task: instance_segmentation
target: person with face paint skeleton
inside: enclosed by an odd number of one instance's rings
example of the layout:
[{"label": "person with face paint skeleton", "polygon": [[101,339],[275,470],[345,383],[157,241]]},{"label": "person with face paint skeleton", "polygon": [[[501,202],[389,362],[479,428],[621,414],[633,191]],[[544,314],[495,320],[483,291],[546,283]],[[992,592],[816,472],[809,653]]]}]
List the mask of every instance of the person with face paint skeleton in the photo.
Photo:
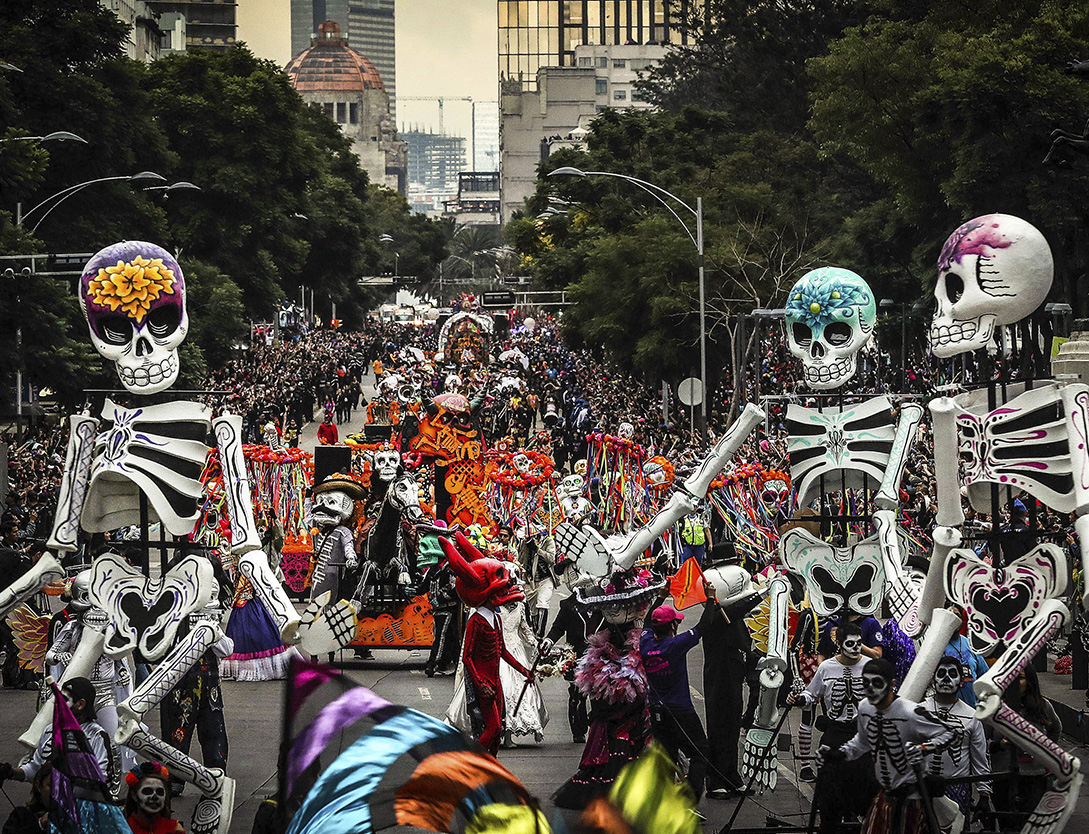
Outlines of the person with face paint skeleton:
[{"label": "person with face paint skeleton", "polygon": [[[946,778],[991,773],[989,753],[982,723],[976,718],[974,708],[965,703],[958,695],[963,679],[963,666],[957,658],[946,655],[939,660],[933,679],[934,694],[924,700],[923,705],[937,717],[949,723],[954,729],[954,740],[944,751],[937,751],[927,756],[925,770],[927,774]],[[956,802],[966,816],[971,806],[971,785],[964,783],[945,786],[945,795]],[[979,798],[976,809],[990,810],[992,788],[990,782],[978,782]]]},{"label": "person with face paint skeleton", "polygon": [[[824,714],[816,723],[823,733],[822,745],[837,749],[855,735],[857,727],[858,706],[863,699],[862,672],[864,665],[862,660],[863,638],[861,627],[854,623],[849,623],[837,630],[839,653],[821,663],[808,687],[799,693],[790,693],[787,697],[787,704],[801,703],[807,707],[821,703]],[[872,760],[865,755],[852,762],[833,760],[826,761],[817,778],[819,782],[815,794],[820,813],[820,833],[827,834],[837,831],[843,819],[863,814],[880,788],[873,779]],[[806,764],[800,777],[805,779],[804,771],[810,767]]]},{"label": "person with face paint skeleton", "polygon": [[129,788],[125,804],[125,815],[133,834],[184,834],[184,829],[179,821],[171,817],[171,796],[168,788],[169,776],[168,770],[157,762],[142,762],[126,774],[125,780]]},{"label": "person with face paint skeleton", "polygon": [[861,673],[866,700],[859,704],[857,733],[839,749],[823,744],[818,751],[819,764],[845,758],[851,762],[868,753],[873,756],[875,775],[881,788],[870,807],[862,827],[862,834],[917,834],[925,829],[926,819],[918,791],[918,780],[925,757],[945,750],[954,740],[954,727],[941,721],[922,705],[897,696],[894,687],[895,672],[891,663],[880,658],[869,660]]}]

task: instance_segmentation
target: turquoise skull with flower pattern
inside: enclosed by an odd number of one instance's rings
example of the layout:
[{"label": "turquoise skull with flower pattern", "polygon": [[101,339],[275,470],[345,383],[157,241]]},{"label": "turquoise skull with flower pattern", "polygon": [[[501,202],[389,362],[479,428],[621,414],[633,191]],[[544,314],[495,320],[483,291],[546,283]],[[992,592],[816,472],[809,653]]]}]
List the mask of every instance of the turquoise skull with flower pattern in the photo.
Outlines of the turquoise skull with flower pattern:
[{"label": "turquoise skull with flower pattern", "polygon": [[857,353],[871,338],[876,320],[876,304],[870,287],[860,276],[849,270],[837,267],[822,267],[806,273],[789,292],[785,313],[787,338],[790,352],[802,361],[804,381],[811,390],[837,389],[853,377],[857,368]]}]

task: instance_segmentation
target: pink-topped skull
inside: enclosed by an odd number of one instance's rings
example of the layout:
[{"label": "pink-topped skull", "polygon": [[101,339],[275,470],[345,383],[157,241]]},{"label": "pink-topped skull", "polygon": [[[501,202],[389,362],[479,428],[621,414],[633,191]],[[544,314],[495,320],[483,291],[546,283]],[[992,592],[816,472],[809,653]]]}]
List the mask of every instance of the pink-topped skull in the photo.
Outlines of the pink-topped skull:
[{"label": "pink-topped skull", "polygon": [[109,246],[93,256],[84,268],[80,286],[80,295],[94,347],[104,357],[114,362],[122,385],[133,394],[154,394],[169,388],[177,378],[180,366],[178,350],[188,331],[184,276],[174,257],[161,247],[143,241],[126,241]]}]

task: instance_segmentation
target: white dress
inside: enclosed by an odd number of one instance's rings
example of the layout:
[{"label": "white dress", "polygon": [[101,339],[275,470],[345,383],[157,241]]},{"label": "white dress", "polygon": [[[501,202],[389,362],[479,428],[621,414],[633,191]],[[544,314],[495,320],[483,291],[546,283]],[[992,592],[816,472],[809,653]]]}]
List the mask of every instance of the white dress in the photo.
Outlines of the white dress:
[{"label": "white dress", "polygon": [[[540,690],[536,680],[528,686],[516,713],[515,708],[526,682],[524,676],[503,660],[500,662],[500,676],[505,702],[505,730],[512,736],[534,736],[535,740],[540,741],[548,716]],[[532,667],[531,657],[536,654],[537,638],[525,617],[525,606],[523,600],[503,605],[499,610],[504,643],[511,655],[528,670]]]}]

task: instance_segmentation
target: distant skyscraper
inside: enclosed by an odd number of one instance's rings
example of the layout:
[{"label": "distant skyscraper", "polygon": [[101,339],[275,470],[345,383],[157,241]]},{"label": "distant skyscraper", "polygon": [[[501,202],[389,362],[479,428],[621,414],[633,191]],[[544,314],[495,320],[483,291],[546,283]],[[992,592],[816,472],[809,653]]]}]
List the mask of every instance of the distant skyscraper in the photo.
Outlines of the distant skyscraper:
[{"label": "distant skyscraper", "polygon": [[458,174],[465,170],[466,155],[464,138],[419,131],[401,131],[400,138],[408,144],[408,178],[410,183],[421,185],[431,191],[447,190],[452,192],[457,188]]},{"label": "distant skyscraper", "polygon": [[498,0],[499,54],[500,79],[521,80],[525,89],[536,89],[537,71],[542,66],[575,67],[575,47],[583,44],[602,45],[688,43],[687,34],[678,28],[678,17],[673,9],[703,6],[703,0]]},{"label": "distant skyscraper", "polygon": [[196,48],[224,51],[234,44],[236,39],[236,4],[218,0],[147,0],[147,6],[155,13],[170,20],[176,21],[181,17],[184,22],[179,29],[175,22],[168,27],[169,31],[184,32],[184,44],[171,42],[169,48],[172,52]]},{"label": "distant skyscraper", "polygon": [[491,172],[499,170],[499,102],[495,101],[473,102],[473,153],[472,170],[476,172]]},{"label": "distant skyscraper", "polygon": [[293,57],[309,47],[322,22],[329,20],[337,23],[346,35],[350,47],[366,56],[379,72],[391,101],[391,112],[395,109],[396,70],[395,51],[395,0],[291,0],[291,46]]}]

